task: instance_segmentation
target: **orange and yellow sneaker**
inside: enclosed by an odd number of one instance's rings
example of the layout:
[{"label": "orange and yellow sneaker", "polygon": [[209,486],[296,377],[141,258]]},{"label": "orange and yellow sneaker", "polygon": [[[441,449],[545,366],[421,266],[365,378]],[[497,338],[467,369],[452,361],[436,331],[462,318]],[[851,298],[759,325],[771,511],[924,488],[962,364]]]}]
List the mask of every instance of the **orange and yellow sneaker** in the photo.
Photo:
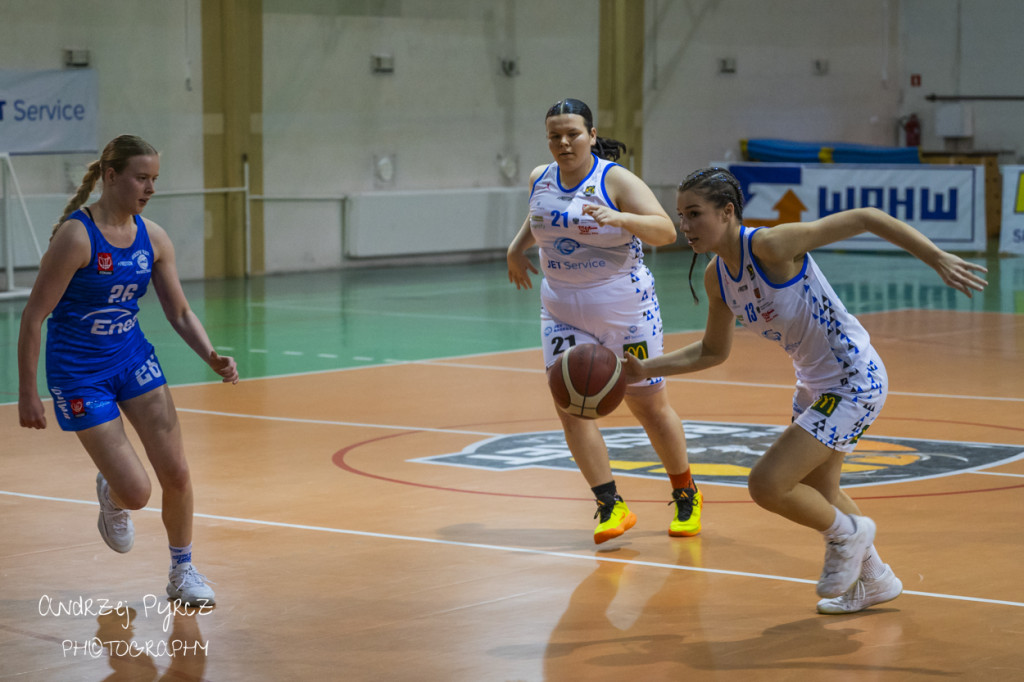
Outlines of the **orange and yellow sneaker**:
[{"label": "orange and yellow sneaker", "polygon": [[607,499],[597,498],[598,508],[593,518],[600,518],[600,522],[594,532],[594,541],[596,545],[621,535],[635,525],[637,519],[620,496],[608,496]]},{"label": "orange and yellow sneaker", "polygon": [[668,504],[675,504],[676,512],[670,524],[669,535],[675,537],[688,537],[698,535],[701,531],[701,518],[703,498],[702,493],[695,488],[680,488],[672,491],[673,501]]}]

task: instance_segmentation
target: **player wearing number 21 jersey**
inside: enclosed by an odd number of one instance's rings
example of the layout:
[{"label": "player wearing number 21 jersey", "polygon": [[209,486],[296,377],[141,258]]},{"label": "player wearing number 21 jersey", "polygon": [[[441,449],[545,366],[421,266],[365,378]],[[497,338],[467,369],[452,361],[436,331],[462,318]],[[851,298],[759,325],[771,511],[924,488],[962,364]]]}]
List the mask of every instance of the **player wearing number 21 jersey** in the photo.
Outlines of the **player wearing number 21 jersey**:
[{"label": "player wearing number 21 jersey", "polygon": [[[543,278],[540,286],[542,347],[545,368],[551,368],[560,354],[579,344],[600,344],[619,356],[658,357],[663,353],[663,329],[653,276],[643,261],[643,245],[664,246],[676,240],[674,226],[652,191],[641,179],[615,162],[626,147],[619,141],[598,137],[589,106],[570,97],[551,106],[544,120],[552,163],[535,167],[530,176],[529,213],[507,252],[509,280],[519,288],[533,288],[528,274],[538,272],[525,253],[536,244]],[[702,494],[693,480],[685,450],[685,437],[680,418],[668,402],[663,378],[649,375],[627,386],[624,402],[646,432],[670,482],[675,511],[668,533],[676,538],[697,535],[701,529]],[[573,459],[591,488],[598,506],[594,541],[599,544],[619,536],[635,525],[636,517],[618,492],[605,443],[595,422],[557,411]]]},{"label": "player wearing number 21 jersey", "polygon": [[630,232],[612,225],[600,225],[582,210],[585,205],[594,204],[618,210],[606,193],[605,177],[615,163],[595,156],[592,172],[574,188],[563,188],[557,163],[551,163],[534,184],[530,199],[530,226],[539,248],[540,264],[545,277],[562,285],[586,287],[607,283],[644,268],[641,241]]}]

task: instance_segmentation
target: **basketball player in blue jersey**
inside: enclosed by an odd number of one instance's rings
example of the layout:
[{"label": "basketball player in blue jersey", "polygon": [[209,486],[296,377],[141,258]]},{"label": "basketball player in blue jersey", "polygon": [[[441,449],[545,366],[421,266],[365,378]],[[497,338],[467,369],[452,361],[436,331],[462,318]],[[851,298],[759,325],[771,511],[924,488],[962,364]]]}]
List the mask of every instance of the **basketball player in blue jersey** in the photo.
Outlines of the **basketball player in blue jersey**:
[{"label": "basketball player in blue jersey", "polygon": [[[544,277],[541,286],[541,325],[545,366],[550,368],[557,356],[578,343],[602,344],[616,353],[655,357],[663,352],[663,330],[652,274],[643,262],[643,243],[659,246],[674,243],[676,236],[672,222],[644,181],[615,162],[624,146],[621,142],[598,137],[588,105],[576,99],[565,99],[552,106],[546,114],[548,145],[555,162],[535,168],[530,176],[531,189],[529,215],[507,250],[508,278],[518,288],[532,288],[529,272],[539,273],[525,253],[533,245],[539,246],[539,258]],[[625,403],[645,430],[670,479],[675,512],[668,529],[671,536],[694,536],[701,531],[702,495],[691,477],[681,419],[669,404],[662,378],[643,378],[626,387]],[[605,442],[595,421],[571,415],[557,409],[569,449],[597,501],[595,543],[601,543],[622,534],[636,523],[636,517],[618,493]]]},{"label": "basketball player in blue jersey", "polygon": [[970,296],[988,283],[975,273],[988,270],[944,251],[911,226],[874,208],[853,209],[811,222],[783,224],[770,228],[750,229],[742,225],[743,196],[737,179],[725,169],[709,168],[691,173],[678,188],[677,203],[680,231],[696,254],[715,254],[704,272],[704,286],[710,301],[704,339],[646,362],[628,358],[625,368],[627,379],[692,372],[721,364],[729,354],[737,320],[760,336],[779,344],[792,359],[797,379],[791,424],[753,466],[747,483],[752,498],[759,506],[822,533],[826,543],[824,567],[817,588],[820,614],[852,613],[897,598],[903,585],[888,565],[882,562],[874,545],[875,525],[839,486],[843,459],[878,415],[885,401],[888,385],[885,367],[860,322],[846,310],[809,254],[813,249],[869,232],[895,244],[935,269],[946,284]]},{"label": "basketball player in blue jersey", "polygon": [[[193,492],[176,411],[158,359],[137,323],[138,303],[151,281],[169,322],[178,334],[225,382],[238,383],[235,360],[216,353],[199,319],[191,310],[179,282],[172,243],[163,228],[139,216],[153,194],[160,163],[155,149],[137,136],[119,136],[106,145],[100,159],[90,164],[82,183],[57,224],[22,316],[19,340],[19,415],[21,427],[46,428],[46,418],[36,385],[42,323],[47,317],[46,374],[57,422],[64,431],[74,431],[99,470],[95,483],[100,505],[98,524],[101,537],[115,552],[128,552],[134,544],[134,528],[128,510],[144,508],[150,497],[152,483],[128,439],[121,418],[122,411],[137,432],[162,488],[162,516],[170,544],[171,562],[167,595],[190,605],[214,604],[214,592],[191,564]],[[94,204],[84,207],[97,181],[102,181],[102,194]]]}]

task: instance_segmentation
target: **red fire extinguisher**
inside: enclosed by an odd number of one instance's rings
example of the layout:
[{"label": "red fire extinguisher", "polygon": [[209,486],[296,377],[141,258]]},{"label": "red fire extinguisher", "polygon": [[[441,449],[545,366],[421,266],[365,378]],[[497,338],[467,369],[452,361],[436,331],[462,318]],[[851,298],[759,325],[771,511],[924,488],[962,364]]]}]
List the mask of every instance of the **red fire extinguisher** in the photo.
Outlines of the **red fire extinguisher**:
[{"label": "red fire extinguisher", "polygon": [[921,140],[921,124],[916,114],[912,113],[903,119],[903,127],[905,139],[905,146],[912,147],[920,146]]}]

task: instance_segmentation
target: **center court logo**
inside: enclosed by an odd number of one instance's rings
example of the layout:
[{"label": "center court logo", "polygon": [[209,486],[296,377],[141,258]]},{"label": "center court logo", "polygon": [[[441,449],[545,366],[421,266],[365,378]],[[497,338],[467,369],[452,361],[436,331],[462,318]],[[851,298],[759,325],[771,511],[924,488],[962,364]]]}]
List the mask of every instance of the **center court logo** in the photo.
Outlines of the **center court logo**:
[{"label": "center court logo", "polygon": [[[855,452],[846,456],[840,483],[845,487],[892,483],[952,474],[982,468],[1024,456],[1020,446],[863,436]],[[684,421],[692,473],[705,482],[745,487],[750,468],[778,437],[785,427],[711,422]],[[537,468],[577,471],[561,430],[501,436],[474,443],[460,452],[419,458],[410,461],[500,471]],[[615,475],[663,479],[668,478],[644,431],[638,427],[602,429]]]}]

